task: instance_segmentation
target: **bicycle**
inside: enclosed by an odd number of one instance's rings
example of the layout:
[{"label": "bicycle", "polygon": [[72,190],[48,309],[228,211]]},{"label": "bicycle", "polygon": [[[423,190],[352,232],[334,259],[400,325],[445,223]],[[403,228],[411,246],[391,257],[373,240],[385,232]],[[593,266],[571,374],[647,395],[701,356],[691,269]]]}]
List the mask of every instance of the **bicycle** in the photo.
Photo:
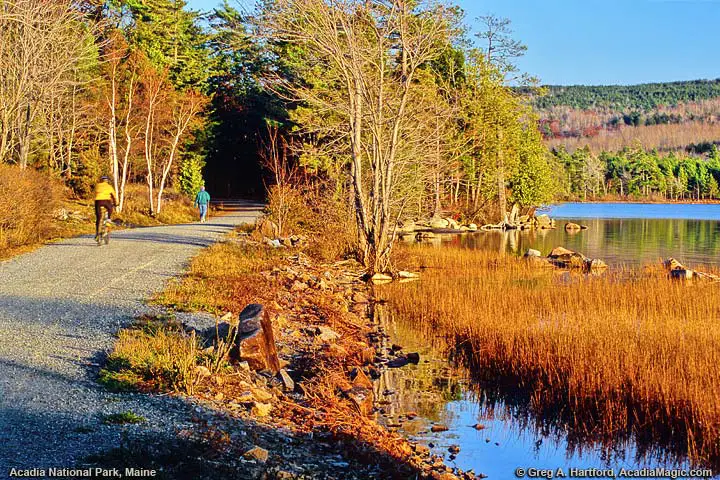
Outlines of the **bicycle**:
[{"label": "bicycle", "polygon": [[102,244],[108,245],[110,238],[110,232],[109,225],[112,224],[109,218],[108,212],[106,210],[103,217],[99,234],[97,240],[98,246],[102,246]]}]

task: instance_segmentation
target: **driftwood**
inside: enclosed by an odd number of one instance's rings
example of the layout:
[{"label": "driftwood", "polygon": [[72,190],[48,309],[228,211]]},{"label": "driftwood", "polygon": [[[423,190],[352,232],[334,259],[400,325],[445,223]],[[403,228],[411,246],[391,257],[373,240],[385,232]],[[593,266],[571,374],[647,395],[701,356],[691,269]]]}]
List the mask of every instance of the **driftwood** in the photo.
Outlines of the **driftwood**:
[{"label": "driftwood", "polygon": [[663,263],[668,270],[672,279],[679,280],[686,280],[695,279],[713,281],[720,281],[720,276],[690,269],[685,266],[677,260],[673,258],[669,258]]}]

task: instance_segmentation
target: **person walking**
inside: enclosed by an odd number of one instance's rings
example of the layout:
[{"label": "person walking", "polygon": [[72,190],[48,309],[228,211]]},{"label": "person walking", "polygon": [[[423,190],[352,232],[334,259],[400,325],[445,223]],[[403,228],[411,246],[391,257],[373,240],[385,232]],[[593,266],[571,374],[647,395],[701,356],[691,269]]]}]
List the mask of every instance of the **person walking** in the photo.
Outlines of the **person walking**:
[{"label": "person walking", "polygon": [[201,186],[199,191],[196,196],[194,203],[195,207],[199,208],[200,218],[200,223],[205,223],[206,221],[207,210],[209,205],[210,199],[210,194],[206,191],[204,186]]}]

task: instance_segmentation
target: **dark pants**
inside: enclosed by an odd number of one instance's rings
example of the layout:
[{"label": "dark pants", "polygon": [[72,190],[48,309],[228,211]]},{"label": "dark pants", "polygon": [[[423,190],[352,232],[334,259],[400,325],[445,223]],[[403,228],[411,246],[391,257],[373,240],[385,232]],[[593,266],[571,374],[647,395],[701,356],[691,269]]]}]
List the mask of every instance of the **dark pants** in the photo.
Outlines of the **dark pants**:
[{"label": "dark pants", "polygon": [[99,229],[102,218],[102,208],[105,208],[108,213],[108,218],[110,218],[113,212],[114,208],[114,204],[112,200],[95,200],[96,229],[96,235],[100,234],[99,233]]}]

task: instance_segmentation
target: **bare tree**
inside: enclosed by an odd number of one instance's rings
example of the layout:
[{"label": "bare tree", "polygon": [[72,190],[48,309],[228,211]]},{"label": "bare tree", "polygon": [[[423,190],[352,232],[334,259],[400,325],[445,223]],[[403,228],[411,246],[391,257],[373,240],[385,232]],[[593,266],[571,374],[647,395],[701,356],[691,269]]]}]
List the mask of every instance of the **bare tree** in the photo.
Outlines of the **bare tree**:
[{"label": "bare tree", "polygon": [[45,105],[60,104],[53,99],[72,92],[80,80],[77,75],[78,68],[97,58],[97,45],[94,41],[95,23],[85,21],[84,15],[70,1],[18,0],[7,0],[0,3],[0,101],[0,161],[14,161],[22,167],[27,166],[38,117]]},{"label": "bare tree", "polygon": [[168,147],[168,152],[160,166],[160,179],[157,194],[157,201],[156,205],[158,214],[160,213],[162,205],[162,197],[167,180],[172,168],[175,163],[175,159],[181,149],[182,143],[185,137],[199,117],[207,102],[207,98],[197,92],[190,91],[183,93],[175,93],[172,102],[172,113],[166,128],[166,132]]},{"label": "bare tree", "polygon": [[521,42],[512,38],[512,31],[510,28],[511,21],[507,18],[503,18],[492,15],[485,15],[477,18],[477,21],[481,23],[483,29],[475,36],[485,43],[480,47],[488,63],[496,65],[504,74],[517,72],[514,60],[524,55],[528,48]]},{"label": "bare tree", "polygon": [[[277,0],[264,14],[261,25],[269,39],[303,47],[309,55],[304,82],[282,81],[275,77],[276,88],[291,98],[304,102],[314,110],[316,119],[334,119],[326,124],[304,123],[307,130],[321,131],[349,146],[345,156],[339,154],[338,161],[349,158],[350,169],[361,259],[370,272],[384,271],[390,267],[390,252],[395,233],[395,226],[408,198],[403,194],[404,176],[417,173],[418,152],[411,147],[420,129],[412,115],[415,104],[423,96],[417,81],[422,66],[437,56],[448,42],[456,19],[453,11],[442,6],[403,0]],[[322,79],[317,75],[322,64]]]},{"label": "bare tree", "polygon": [[144,132],[143,136],[144,144],[144,155],[147,169],[146,176],[146,180],[148,187],[148,196],[151,216],[156,214],[154,194],[156,161],[156,153],[159,147],[156,137],[156,132],[159,123],[158,114],[159,107],[163,102],[166,90],[170,88],[167,82],[167,76],[162,72],[157,71],[154,67],[149,65],[143,71],[143,82],[144,102],[143,106],[144,110]]},{"label": "bare tree", "polygon": [[108,84],[103,98],[108,110],[108,123],[107,138],[110,167],[116,192],[118,193],[118,211],[122,212],[125,203],[126,189],[130,166],[130,157],[139,126],[135,118],[137,114],[136,98],[139,85],[139,67],[140,61],[138,54],[130,52],[119,32],[112,32],[111,37],[111,43],[105,55],[105,76]]}]

